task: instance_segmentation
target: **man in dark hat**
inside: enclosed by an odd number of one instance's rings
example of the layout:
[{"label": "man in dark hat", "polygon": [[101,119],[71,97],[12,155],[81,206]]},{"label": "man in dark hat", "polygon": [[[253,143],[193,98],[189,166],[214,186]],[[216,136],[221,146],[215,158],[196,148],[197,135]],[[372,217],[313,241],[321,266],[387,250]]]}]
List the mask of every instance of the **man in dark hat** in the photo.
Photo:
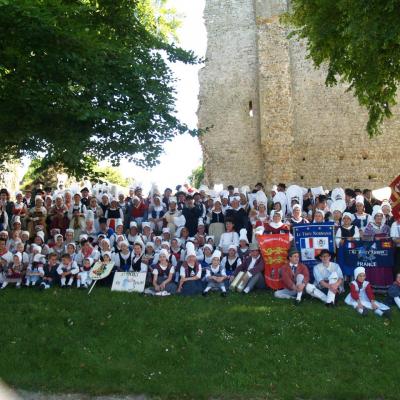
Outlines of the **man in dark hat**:
[{"label": "man in dark hat", "polygon": [[89,200],[90,202],[89,195],[89,189],[86,187],[84,187],[80,192],[82,196],[81,197],[81,203],[87,207],[88,209],[89,205]]},{"label": "man in dark hat", "polygon": [[285,299],[293,299],[296,305],[301,303],[303,294],[305,292],[312,296],[318,298],[326,304],[327,296],[313,285],[309,283],[309,271],[307,266],[300,262],[300,252],[295,248],[290,248],[288,256],[288,261],[282,267],[282,279],[285,289],[277,290],[274,294],[276,298]]},{"label": "man in dark hat", "polygon": [[185,226],[189,231],[189,235],[191,236],[195,236],[197,231],[198,223],[198,221],[201,216],[201,210],[197,207],[195,207],[194,202],[193,196],[189,194],[187,195],[186,196],[186,203],[182,210],[182,215],[185,217],[186,221]]}]

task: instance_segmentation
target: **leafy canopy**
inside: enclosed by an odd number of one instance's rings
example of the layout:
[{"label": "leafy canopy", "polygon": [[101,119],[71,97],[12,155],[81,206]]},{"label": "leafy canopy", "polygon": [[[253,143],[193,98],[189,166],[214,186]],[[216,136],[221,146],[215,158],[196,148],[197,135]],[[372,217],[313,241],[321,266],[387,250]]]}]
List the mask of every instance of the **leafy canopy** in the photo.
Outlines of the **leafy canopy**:
[{"label": "leafy canopy", "polygon": [[353,91],[360,104],[368,109],[369,117],[367,129],[370,137],[380,133],[380,126],[384,118],[392,116],[391,107],[396,104],[396,94],[400,76],[400,2],[396,0],[383,1],[379,0],[291,0],[291,12],[282,19],[294,27],[291,36],[296,36],[301,39],[307,39],[307,47],[309,56],[318,68],[325,63],[328,69],[326,84],[332,86],[339,82],[349,83],[349,90]]},{"label": "leafy canopy", "polygon": [[173,86],[175,80],[167,62],[196,63],[200,61],[195,55],[176,46],[169,38],[178,24],[177,19],[164,6],[164,0],[154,3],[149,0],[0,0],[0,133],[2,140],[0,162],[27,156],[34,158],[44,155],[43,165],[62,165],[69,174],[78,177],[89,174],[93,169],[94,162],[106,160],[117,166],[123,156],[141,166],[154,166],[165,142],[180,134],[190,131],[175,115],[175,90]]}]

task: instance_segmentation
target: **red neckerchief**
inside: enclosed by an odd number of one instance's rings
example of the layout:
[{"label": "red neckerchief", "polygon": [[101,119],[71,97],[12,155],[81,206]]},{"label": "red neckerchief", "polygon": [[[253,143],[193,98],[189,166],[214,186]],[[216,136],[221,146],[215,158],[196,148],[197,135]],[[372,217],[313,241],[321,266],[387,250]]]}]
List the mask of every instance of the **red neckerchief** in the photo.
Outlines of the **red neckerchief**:
[{"label": "red neckerchief", "polygon": [[92,253],[94,249],[95,248],[91,247],[90,246],[89,251],[85,251],[85,248],[82,248],[81,251],[85,258],[88,258]]}]

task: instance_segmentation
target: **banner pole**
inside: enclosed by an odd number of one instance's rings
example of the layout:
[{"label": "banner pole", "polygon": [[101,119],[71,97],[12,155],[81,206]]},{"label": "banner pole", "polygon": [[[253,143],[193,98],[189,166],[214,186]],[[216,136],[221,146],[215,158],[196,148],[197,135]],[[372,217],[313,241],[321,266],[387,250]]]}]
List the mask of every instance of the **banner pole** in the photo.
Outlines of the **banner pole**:
[{"label": "banner pole", "polygon": [[89,296],[91,292],[97,282],[97,280],[95,280],[90,289],[88,293]]}]

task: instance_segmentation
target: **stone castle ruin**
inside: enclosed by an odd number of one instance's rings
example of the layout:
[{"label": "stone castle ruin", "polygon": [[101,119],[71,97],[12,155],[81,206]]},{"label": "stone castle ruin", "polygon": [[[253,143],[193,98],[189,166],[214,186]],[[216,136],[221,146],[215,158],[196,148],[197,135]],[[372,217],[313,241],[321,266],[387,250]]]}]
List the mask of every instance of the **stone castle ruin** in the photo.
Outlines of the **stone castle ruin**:
[{"label": "stone castle ruin", "polygon": [[286,37],[289,30],[279,22],[279,16],[288,9],[288,0],[207,0],[204,15],[207,30],[208,44],[205,67],[200,71],[199,118],[199,128],[207,130],[201,139],[204,156],[206,184],[211,185],[217,184],[252,185],[259,181],[268,186],[281,182],[308,187],[323,185],[328,188],[340,186],[345,187],[376,188],[388,185],[399,173],[400,126],[399,107],[393,109],[394,116],[384,123],[383,134],[370,140],[366,131],[367,114],[350,92],[346,93],[344,86],[326,88],[324,71],[315,70],[310,60],[306,60],[306,47],[304,43]]}]

